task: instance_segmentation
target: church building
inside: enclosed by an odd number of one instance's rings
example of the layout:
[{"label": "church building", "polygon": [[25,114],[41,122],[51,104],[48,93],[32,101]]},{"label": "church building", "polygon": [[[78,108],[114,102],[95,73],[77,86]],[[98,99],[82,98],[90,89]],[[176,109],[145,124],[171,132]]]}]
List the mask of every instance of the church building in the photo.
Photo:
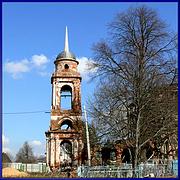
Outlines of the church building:
[{"label": "church building", "polygon": [[55,66],[55,70],[52,75],[51,79],[52,89],[51,117],[49,129],[45,134],[46,136],[46,162],[51,170],[58,169],[67,166],[77,167],[77,166],[81,165],[82,149],[83,149],[82,134],[83,130],[82,123],[81,96],[80,88],[81,84],[81,78],[80,74],[77,69],[79,63],[76,59],[75,55],[69,50],[68,37],[68,31],[66,26],[65,45],[64,50],[57,57],[54,62]]}]

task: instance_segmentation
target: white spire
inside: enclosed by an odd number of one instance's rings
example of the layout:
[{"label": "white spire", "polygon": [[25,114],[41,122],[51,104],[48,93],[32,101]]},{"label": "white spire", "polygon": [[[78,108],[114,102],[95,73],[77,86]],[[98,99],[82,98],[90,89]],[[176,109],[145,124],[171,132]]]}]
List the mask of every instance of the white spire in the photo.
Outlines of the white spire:
[{"label": "white spire", "polygon": [[69,52],[68,38],[68,30],[66,25],[66,29],[65,40],[65,45],[64,50],[65,52]]}]

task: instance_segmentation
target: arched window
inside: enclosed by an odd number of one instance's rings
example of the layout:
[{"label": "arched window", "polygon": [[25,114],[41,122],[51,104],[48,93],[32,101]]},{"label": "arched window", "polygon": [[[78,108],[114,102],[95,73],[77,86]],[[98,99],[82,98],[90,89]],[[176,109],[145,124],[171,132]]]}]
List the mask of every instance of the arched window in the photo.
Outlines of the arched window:
[{"label": "arched window", "polygon": [[72,122],[69,120],[64,120],[61,124],[61,125],[60,129],[63,130],[71,130],[72,128]]},{"label": "arched window", "polygon": [[60,157],[61,165],[64,166],[64,167],[72,164],[72,146],[71,142],[64,140],[66,141],[62,141],[60,145]]},{"label": "arched window", "polygon": [[72,88],[70,86],[66,85],[64,85],[61,89],[61,99],[60,103],[61,102],[60,106],[62,110],[67,110],[72,109]]}]

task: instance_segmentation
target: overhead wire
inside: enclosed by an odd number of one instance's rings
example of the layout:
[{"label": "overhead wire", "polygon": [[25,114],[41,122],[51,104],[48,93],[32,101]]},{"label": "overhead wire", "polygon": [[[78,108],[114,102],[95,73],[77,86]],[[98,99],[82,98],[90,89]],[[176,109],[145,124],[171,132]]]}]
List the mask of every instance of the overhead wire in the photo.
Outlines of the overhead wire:
[{"label": "overhead wire", "polygon": [[51,112],[47,110],[43,110],[41,111],[33,111],[19,112],[5,112],[0,114],[27,114],[40,113],[49,113]]}]

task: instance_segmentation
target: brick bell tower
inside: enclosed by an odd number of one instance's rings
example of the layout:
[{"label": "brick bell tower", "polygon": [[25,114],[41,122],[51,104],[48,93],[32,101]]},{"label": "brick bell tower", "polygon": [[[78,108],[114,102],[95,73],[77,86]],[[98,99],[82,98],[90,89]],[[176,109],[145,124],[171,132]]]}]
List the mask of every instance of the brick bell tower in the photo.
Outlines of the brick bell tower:
[{"label": "brick bell tower", "polygon": [[51,117],[50,126],[49,131],[45,132],[46,136],[46,162],[51,170],[62,168],[68,166],[76,167],[81,164],[81,158],[83,146],[82,137],[82,120],[81,101],[81,97],[80,88],[81,78],[80,73],[76,70],[79,63],[74,55],[69,51],[68,38],[68,32],[66,26],[65,45],[64,51],[59,54],[54,62],[55,66],[55,71],[52,75],[51,79],[52,89],[52,94]]}]

